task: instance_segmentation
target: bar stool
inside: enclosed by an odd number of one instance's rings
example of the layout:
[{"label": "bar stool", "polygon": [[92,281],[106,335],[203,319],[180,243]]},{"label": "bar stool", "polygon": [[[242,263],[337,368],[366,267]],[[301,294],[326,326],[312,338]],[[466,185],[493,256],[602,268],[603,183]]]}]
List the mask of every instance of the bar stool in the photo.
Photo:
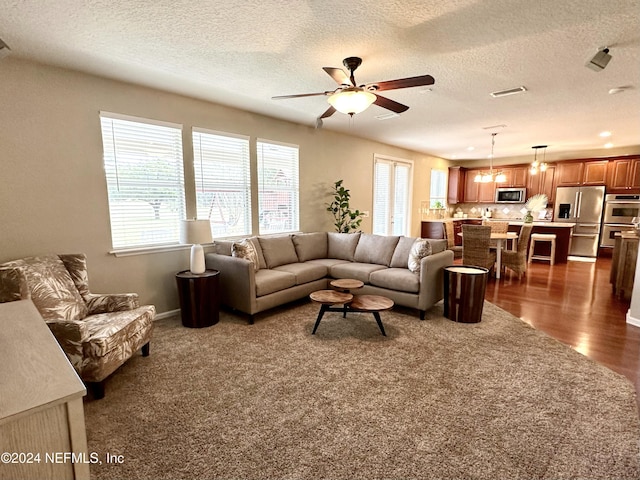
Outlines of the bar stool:
[{"label": "bar stool", "polygon": [[[550,261],[550,265],[554,265],[555,261],[556,241],[556,234],[531,234],[530,239],[531,239],[529,253],[529,258],[528,263],[531,263],[533,259],[540,260]],[[534,255],[535,244],[537,242],[550,242],[550,256],[538,255]]]}]

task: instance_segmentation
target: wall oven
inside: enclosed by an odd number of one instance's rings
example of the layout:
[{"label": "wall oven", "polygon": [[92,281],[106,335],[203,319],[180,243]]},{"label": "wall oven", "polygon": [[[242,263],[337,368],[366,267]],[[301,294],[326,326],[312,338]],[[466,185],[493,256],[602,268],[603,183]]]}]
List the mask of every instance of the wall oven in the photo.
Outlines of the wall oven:
[{"label": "wall oven", "polygon": [[605,204],[602,229],[601,242],[600,246],[612,248],[615,243],[615,233],[633,229],[632,220],[635,217],[640,217],[640,195],[624,194],[607,194],[605,197]]}]

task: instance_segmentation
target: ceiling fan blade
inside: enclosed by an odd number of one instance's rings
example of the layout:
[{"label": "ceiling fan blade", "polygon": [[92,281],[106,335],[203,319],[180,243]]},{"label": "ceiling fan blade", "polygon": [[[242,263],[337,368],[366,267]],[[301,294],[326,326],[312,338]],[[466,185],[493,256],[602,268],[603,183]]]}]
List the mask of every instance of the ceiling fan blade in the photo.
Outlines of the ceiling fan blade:
[{"label": "ceiling fan blade", "polygon": [[396,113],[400,113],[404,112],[410,108],[407,106],[382,96],[376,94],[376,99],[374,103],[379,106],[392,111]]},{"label": "ceiling fan blade", "polygon": [[319,117],[318,118],[320,119],[329,117],[335,113],[336,111],[336,109],[332,106],[331,106]]},{"label": "ceiling fan blade", "polygon": [[348,85],[352,83],[346,73],[342,69],[338,68],[328,67],[323,67],[323,70],[328,74],[340,85]]},{"label": "ceiling fan blade", "polygon": [[365,87],[373,87],[376,91],[380,91],[421,86],[432,85],[435,81],[433,77],[429,75],[422,75],[424,76],[419,76],[393,80],[380,82],[369,84]]},{"label": "ceiling fan blade", "polygon": [[276,96],[270,97],[273,99],[277,99],[298,98],[302,97],[319,96],[325,96],[330,95],[334,93],[334,91],[324,91],[326,92],[322,92],[303,94],[298,94],[290,95]]}]

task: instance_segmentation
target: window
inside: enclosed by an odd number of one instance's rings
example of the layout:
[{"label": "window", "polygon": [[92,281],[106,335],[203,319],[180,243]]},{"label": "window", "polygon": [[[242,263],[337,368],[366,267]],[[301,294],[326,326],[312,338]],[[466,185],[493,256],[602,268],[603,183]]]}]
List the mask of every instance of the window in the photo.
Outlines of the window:
[{"label": "window", "polygon": [[100,113],[104,155],[104,165],[106,176],[113,249],[120,249],[162,245],[177,243],[179,239],[180,220],[185,218],[185,204],[182,147],[182,127],[178,125],[110,114]]},{"label": "window", "polygon": [[251,235],[251,203],[249,145],[249,137],[208,131],[193,128],[194,167],[196,186],[197,218],[210,219],[213,237]]},{"label": "window", "polygon": [[432,169],[431,171],[430,188],[430,208],[445,208],[447,197],[447,187],[448,171]]},{"label": "window", "polygon": [[373,214],[373,233],[383,235],[409,235],[409,217],[411,205],[410,196],[412,176],[412,166],[410,162],[376,156],[374,160],[374,191]]},{"label": "window", "polygon": [[299,227],[299,173],[298,146],[279,144],[258,139],[257,146],[258,178],[259,217],[259,233],[264,234],[297,231]]}]

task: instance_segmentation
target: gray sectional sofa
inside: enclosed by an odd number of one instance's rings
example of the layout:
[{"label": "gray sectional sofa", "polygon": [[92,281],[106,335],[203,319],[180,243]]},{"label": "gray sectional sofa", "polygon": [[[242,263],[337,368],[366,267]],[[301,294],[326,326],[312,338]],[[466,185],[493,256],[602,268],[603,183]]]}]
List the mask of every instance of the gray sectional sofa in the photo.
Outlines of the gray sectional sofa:
[{"label": "gray sectional sofa", "polygon": [[[420,311],[420,318],[424,319],[425,311],[443,298],[443,267],[453,264],[453,252],[446,249],[446,240],[419,239],[400,236],[385,236],[361,233],[350,234],[327,232],[317,232],[274,236],[260,236],[238,241],[215,241],[215,253],[206,253],[206,268],[220,270],[220,283],[222,304],[248,314],[251,324],[256,313],[308,296],[311,292],[327,288],[332,279],[351,278],[363,281],[365,286],[356,293],[388,296],[398,305],[414,308]],[[416,257],[416,246],[428,255]],[[412,270],[408,269],[412,260]]]}]

